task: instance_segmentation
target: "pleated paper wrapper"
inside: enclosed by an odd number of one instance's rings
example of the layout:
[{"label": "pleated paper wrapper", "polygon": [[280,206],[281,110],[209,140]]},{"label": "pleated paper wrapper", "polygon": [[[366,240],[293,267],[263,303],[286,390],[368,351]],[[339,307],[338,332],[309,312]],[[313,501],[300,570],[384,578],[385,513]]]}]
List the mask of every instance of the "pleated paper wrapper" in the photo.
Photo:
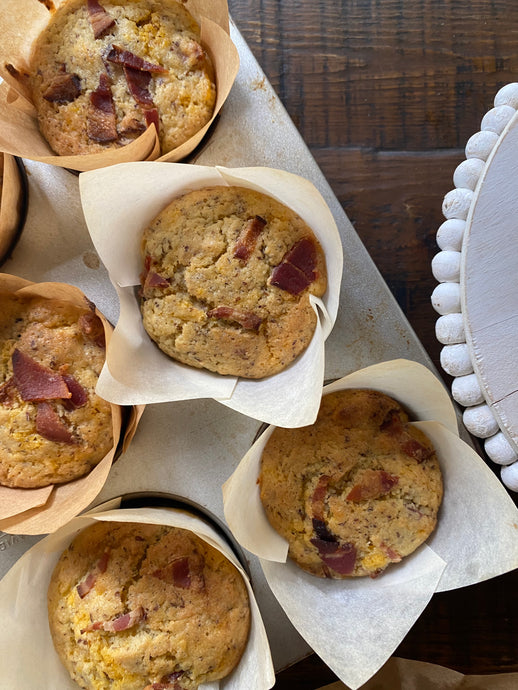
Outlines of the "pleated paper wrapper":
[{"label": "pleated paper wrapper", "polygon": [[229,546],[213,528],[204,521],[187,512],[166,508],[149,508],[117,509],[118,501],[112,501],[98,509],[75,518],[55,533],[46,537],[24,554],[0,582],[0,616],[2,623],[0,634],[0,646],[2,650],[2,684],[12,690],[26,690],[31,687],[40,690],[76,690],[77,686],[70,678],[54,649],[48,625],[47,604],[47,591],[52,572],[61,554],[79,531],[98,520],[130,522],[165,525],[188,529],[224,554],[239,570],[246,583],[251,607],[251,626],[247,646],[239,664],[228,677],[217,682],[200,685],[199,690],[267,690],[274,685],[275,679],[269,646],[261,616],[247,576]]},{"label": "pleated paper wrapper", "polygon": [[[139,162],[81,174],[79,180],[82,207],[93,243],[107,270],[120,300],[120,316],[108,349],[106,364],[101,374],[97,390],[101,397],[119,404],[143,404],[192,399],[211,398],[241,413],[264,422],[287,426],[302,426],[313,421],[318,410],[324,375],[325,355],[324,343],[336,320],[343,261],[343,252],[339,233],[330,210],[314,185],[300,176],[269,168],[228,168],[181,164]],[[313,230],[325,253],[328,278],[328,289],[322,298],[309,297],[318,319],[316,329],[308,348],[289,366],[278,374],[258,380],[249,380],[217,374],[178,363],[160,351],[144,330],[136,291],[140,285],[140,275],[143,269],[140,247],[143,230],[172,200],[185,192],[215,185],[235,185],[250,188],[273,197],[296,212]]]},{"label": "pleated paper wrapper", "polygon": [[[177,148],[161,156],[158,135],[153,124],[132,143],[115,150],[81,155],[58,156],[54,153],[39,131],[37,113],[24,77],[29,71],[33,44],[46,26],[52,15],[41,0],[2,0],[2,41],[0,45],[0,77],[3,81],[0,85],[0,150],[21,157],[79,171],[90,170],[128,161],[151,160],[177,161],[186,157],[200,144],[218,115],[232,87],[239,68],[239,54],[229,34],[229,14],[226,0],[188,0],[182,3],[198,23],[201,30],[201,43],[211,57],[214,67],[216,90],[216,103],[211,119],[201,130]],[[52,4],[57,8],[68,0],[54,0]],[[16,73],[23,75],[17,79]]]},{"label": "pleated paper wrapper", "polygon": [[407,360],[395,360],[378,364],[353,373],[324,388],[324,394],[344,388],[367,388],[382,391],[403,404],[418,427],[432,440],[440,462],[444,484],[444,495],[436,529],[424,545],[397,564],[392,564],[379,578],[321,579],[307,574],[287,558],[288,544],[270,525],[261,504],[257,482],[262,451],[274,428],[270,427],[260,436],[223,487],[225,518],[234,536],[241,546],[258,556],[269,586],[297,630],[314,650],[345,684],[356,690],[371,678],[389,658],[419,617],[435,592],[446,591],[480,582],[518,568],[518,510],[498,479],[478,454],[458,436],[456,413],[444,385],[423,365]]}]

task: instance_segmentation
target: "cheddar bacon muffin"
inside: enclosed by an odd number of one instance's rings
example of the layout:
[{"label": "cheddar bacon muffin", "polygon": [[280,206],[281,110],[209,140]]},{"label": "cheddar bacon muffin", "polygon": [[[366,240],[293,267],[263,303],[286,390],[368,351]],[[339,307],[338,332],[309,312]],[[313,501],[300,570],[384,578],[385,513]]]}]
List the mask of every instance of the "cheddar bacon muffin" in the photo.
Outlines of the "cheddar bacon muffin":
[{"label": "cheddar bacon muffin", "polygon": [[323,296],[327,286],[326,262],[323,251],[311,228],[292,210],[270,196],[247,188],[232,186],[217,186],[190,192],[174,200],[143,233],[141,310],[145,330],[165,353],[182,363],[215,372],[255,379],[275,374],[284,369],[306,349],[314,334],[317,318],[309,296]]},{"label": "cheddar bacon muffin", "polygon": [[11,487],[32,488],[71,481],[84,475],[100,462],[113,446],[113,438],[111,405],[94,392],[105,358],[104,326],[94,311],[85,304],[84,310],[66,301],[0,293],[0,484]]},{"label": "cheddar bacon muffin", "polygon": [[374,390],[348,389],[323,396],[317,419],[313,425],[296,429],[275,428],[262,454],[260,477],[260,496],[270,524],[289,542],[289,556],[304,570],[319,577],[340,578],[378,575],[391,563],[399,562],[425,541],[435,528],[443,493],[441,471],[433,445],[423,432],[409,423],[407,414],[400,404],[385,394]]},{"label": "cheddar bacon muffin", "polygon": [[73,679],[81,687],[90,690],[151,690],[155,688],[174,690],[195,690],[199,685],[226,677],[237,664],[247,643],[250,621],[248,594],[242,576],[226,557],[188,530],[156,525],[109,522],[98,522],[82,531],[62,555],[52,575],[48,593],[48,611],[50,628],[56,651]]},{"label": "cheddar bacon muffin", "polygon": [[174,0],[69,0],[54,11],[47,27],[36,42],[31,60],[30,81],[33,100],[37,110],[41,132],[58,155],[73,155],[99,152],[120,147],[134,140],[152,123],[157,127],[162,154],[176,148],[200,130],[212,117],[216,95],[212,62],[200,43],[200,30],[194,19],[181,3]]}]

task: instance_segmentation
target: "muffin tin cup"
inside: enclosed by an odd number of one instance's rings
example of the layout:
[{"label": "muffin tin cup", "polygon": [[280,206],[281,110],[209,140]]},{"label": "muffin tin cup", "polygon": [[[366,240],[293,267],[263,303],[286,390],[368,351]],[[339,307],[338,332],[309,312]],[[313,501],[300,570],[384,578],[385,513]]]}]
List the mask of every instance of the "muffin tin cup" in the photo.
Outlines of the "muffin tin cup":
[{"label": "muffin tin cup", "polygon": [[92,509],[101,510],[112,505],[113,500],[119,502],[119,509],[162,508],[174,509],[189,513],[203,521],[207,522],[210,527],[216,531],[232,550],[241,567],[249,579],[252,577],[247,559],[243,550],[224,521],[200,504],[184,496],[158,491],[140,491],[125,494],[121,496],[106,499],[100,504],[95,505]]},{"label": "muffin tin cup", "polygon": [[306,573],[287,558],[288,543],[270,526],[260,500],[258,481],[262,451],[275,427],[268,427],[256,441],[223,487],[225,519],[240,545],[258,557],[269,586],[295,628],[340,679],[354,690],[367,681],[386,661],[418,618],[434,593],[469,585],[509,571],[518,566],[518,538],[515,527],[518,511],[497,478],[474,450],[458,437],[456,412],[443,384],[424,366],[408,360],[393,360],[359,370],[325,387],[323,394],[346,388],[367,388],[377,390],[391,396],[403,405],[416,425],[430,438],[435,447],[443,473],[444,495],[436,529],[427,542],[400,563],[391,566],[378,578],[321,579]]},{"label": "muffin tin cup", "polygon": [[[239,69],[239,54],[229,34],[229,16],[227,0],[187,0],[183,4],[199,24],[202,44],[209,54],[213,62],[216,88],[216,101],[212,116],[207,124],[188,140],[173,150],[161,156],[158,135],[153,124],[134,141],[118,149],[94,154],[60,156],[55,154],[39,131],[37,113],[31,99],[31,95],[26,83],[33,44],[48,23],[51,13],[40,0],[4,0],[3,13],[3,40],[0,49],[0,77],[4,80],[0,85],[0,150],[21,157],[66,168],[72,171],[85,171],[125,162],[147,160],[177,161],[185,158],[198,147],[211,128],[229,94]],[[57,8],[68,0],[54,0],[53,5]]]},{"label": "muffin tin cup", "polygon": [[4,263],[11,255],[23,229],[27,213],[28,203],[28,186],[26,172],[22,160],[9,154],[0,154],[1,185],[0,208],[0,265]]},{"label": "muffin tin cup", "polygon": [[[144,408],[140,406],[127,408],[111,403],[114,445],[107,455],[85,476],[67,483],[32,489],[16,488],[0,486],[0,530],[9,534],[37,535],[52,532],[82,511],[93,501],[103,487],[114,459],[127,448],[132,439]],[[0,274],[0,290],[18,294],[36,295],[50,299],[60,299],[68,301],[80,307],[92,306],[87,297],[77,288],[71,285],[60,283],[36,283],[8,274]],[[95,309],[104,326],[107,343],[109,343],[112,327],[101,313]]]},{"label": "muffin tin cup", "polygon": [[218,683],[201,685],[199,690],[241,690],[245,687],[250,690],[266,690],[274,685],[275,677],[268,642],[259,610],[246,572],[227,535],[217,519],[202,508],[180,497],[166,494],[140,493],[115,498],[72,520],[53,534],[46,537],[26,552],[0,582],[0,616],[3,622],[0,641],[4,654],[2,673],[3,682],[14,690],[23,690],[28,687],[51,688],[58,687],[62,690],[72,690],[77,687],[71,680],[55,652],[48,627],[46,594],[52,572],[61,554],[80,531],[97,520],[124,522],[138,522],[174,526],[190,530],[226,556],[240,572],[247,586],[251,609],[251,625],[247,646],[239,664],[229,676]]}]

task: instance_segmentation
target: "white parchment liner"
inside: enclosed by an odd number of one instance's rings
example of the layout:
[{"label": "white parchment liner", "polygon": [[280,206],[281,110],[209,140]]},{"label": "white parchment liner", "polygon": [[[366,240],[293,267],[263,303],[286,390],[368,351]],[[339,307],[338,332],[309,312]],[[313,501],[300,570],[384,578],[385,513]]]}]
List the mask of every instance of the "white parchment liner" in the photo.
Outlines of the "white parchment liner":
[{"label": "white parchment liner", "polygon": [[41,690],[77,690],[77,686],[70,678],[54,649],[48,625],[47,608],[47,591],[52,572],[61,554],[79,531],[98,520],[168,525],[188,529],[224,554],[240,571],[246,583],[251,605],[251,627],[248,643],[240,662],[231,675],[219,682],[201,685],[199,690],[267,690],[275,684],[275,677],[268,642],[260,613],[247,577],[230,548],[214,529],[202,520],[187,512],[166,508],[117,509],[118,499],[110,503],[76,518],[53,534],[45,538],[25,553],[0,582],[0,648],[2,652],[2,686],[14,690],[26,690],[34,688]]},{"label": "white parchment liner", "polygon": [[[309,181],[287,172],[266,168],[248,168],[232,169],[181,164],[140,162],[124,164],[80,174],[79,185],[84,214],[92,240],[118,293],[120,304],[120,317],[107,350],[107,359],[98,384],[98,393],[106,399],[119,404],[142,404],[191,399],[212,398],[250,417],[288,427],[302,426],[315,420],[319,405],[324,373],[324,343],[336,320],[343,261],[343,253],[339,233],[331,213],[321,195]],[[215,374],[178,363],[160,351],[144,330],[135,291],[142,268],[140,241],[143,230],[174,198],[184,193],[211,185],[236,185],[248,187],[274,197],[298,213],[313,230],[325,252],[328,276],[328,288],[323,298],[310,297],[318,319],[314,336],[308,348],[287,369],[276,375],[259,380],[248,380]]]},{"label": "white parchment liner", "polygon": [[[59,156],[54,153],[40,132],[37,117],[37,113],[24,77],[15,78],[5,66],[12,64],[20,75],[28,73],[33,45],[49,21],[51,14],[42,0],[2,0],[2,40],[0,44],[0,83],[0,122],[0,150],[22,157],[75,170],[90,170],[126,161],[157,159],[160,155],[160,146],[155,127],[151,126],[133,142],[117,149],[109,149],[104,152],[80,155]],[[206,125],[181,145],[160,157],[160,160],[174,161],[183,159],[193,151],[207,133],[229,94],[239,69],[239,54],[229,35],[229,20],[227,0],[180,0],[200,26],[201,42],[208,52],[213,62],[216,87],[216,101],[212,117]],[[59,7],[68,0],[51,0],[50,6]]]},{"label": "white parchment liner", "polygon": [[325,580],[307,574],[287,559],[288,544],[270,525],[261,504],[257,481],[262,451],[274,428],[268,428],[250,449],[223,488],[225,518],[239,544],[258,556],[270,588],[298,631],[340,679],[354,690],[363,684],[386,662],[425,608],[434,592],[449,590],[483,581],[518,567],[518,510],[498,479],[474,450],[458,437],[456,415],[448,394],[442,383],[423,365],[406,360],[393,360],[360,370],[324,388],[324,393],[347,388],[369,388],[379,390],[395,398],[406,407],[417,425],[430,437],[437,451],[444,479],[444,497],[436,530],[424,545],[397,565],[391,565],[378,579],[354,578],[346,580]]}]

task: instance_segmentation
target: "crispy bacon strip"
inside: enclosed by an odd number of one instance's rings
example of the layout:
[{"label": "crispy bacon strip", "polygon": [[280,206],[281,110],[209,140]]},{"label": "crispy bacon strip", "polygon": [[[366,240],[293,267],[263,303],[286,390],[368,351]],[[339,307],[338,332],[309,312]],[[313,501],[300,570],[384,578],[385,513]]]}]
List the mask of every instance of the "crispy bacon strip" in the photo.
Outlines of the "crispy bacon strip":
[{"label": "crispy bacon strip", "polygon": [[384,551],[391,562],[395,562],[396,563],[401,561],[403,556],[389,546],[384,543],[380,543],[380,548]]},{"label": "crispy bacon strip", "polygon": [[152,576],[182,589],[192,589],[195,591],[203,590],[205,583],[203,574],[204,560],[202,556],[193,555],[189,557],[181,557],[174,559],[167,564],[164,568],[160,568],[153,572]]},{"label": "crispy bacon strip", "polygon": [[90,101],[87,116],[87,132],[89,139],[103,143],[117,140],[118,136],[116,125],[116,113],[110,86],[110,81],[108,75],[103,71],[100,76],[99,85],[90,95]]},{"label": "crispy bacon strip", "polygon": [[352,543],[338,544],[337,542],[335,550],[331,552],[327,552],[319,550],[320,555],[323,562],[327,567],[342,575],[348,575],[353,574],[357,556],[357,549]]},{"label": "crispy bacon strip", "polygon": [[159,115],[158,110],[155,106],[149,89],[149,85],[151,80],[151,75],[150,71],[143,71],[124,64],[124,72],[128,87],[135,101],[140,105],[144,115],[147,127],[154,123],[157,133],[159,130]]},{"label": "crispy bacon strip", "polygon": [[103,324],[100,318],[93,312],[85,312],[79,317],[78,324],[81,331],[86,337],[100,347],[104,348],[106,344],[105,337],[105,332]]},{"label": "crispy bacon strip", "polygon": [[76,589],[80,598],[84,598],[93,588],[95,584],[98,575],[94,572],[90,572],[87,576],[82,582],[77,585]]},{"label": "crispy bacon strip", "polygon": [[129,629],[133,627],[146,617],[144,608],[140,606],[109,621],[98,621],[87,627],[81,630],[81,634],[97,630],[103,630],[106,632],[120,632]]},{"label": "crispy bacon strip", "polygon": [[156,73],[164,73],[168,71],[166,67],[149,62],[129,51],[113,44],[106,57],[106,59],[110,62],[124,65],[125,67],[140,71]]},{"label": "crispy bacon strip", "polygon": [[72,102],[81,94],[81,81],[79,76],[75,73],[71,74],[64,69],[55,75],[51,80],[42,95],[44,99],[50,102],[61,104]]},{"label": "crispy bacon strip", "polygon": [[322,562],[329,568],[341,574],[346,575],[351,574],[354,570],[357,553],[356,547],[351,543],[347,542],[342,544],[338,541],[337,537],[330,532],[327,526],[323,521],[314,518],[312,522],[314,527],[316,536],[309,541],[317,548]]},{"label": "crispy bacon strip", "polygon": [[68,374],[62,374],[71,396],[68,400],[64,401],[64,404],[67,409],[75,409],[86,405],[88,398],[87,390],[72,376]]},{"label": "crispy bacon strip", "polygon": [[94,587],[97,580],[98,575],[106,572],[110,554],[109,551],[105,551],[100,558],[92,571],[89,572],[84,580],[77,585],[76,589],[80,598],[84,598]]},{"label": "crispy bacon strip", "polygon": [[422,444],[416,439],[405,429],[399,415],[395,412],[391,412],[387,417],[379,428],[392,436],[399,442],[401,449],[407,456],[414,458],[419,465],[434,455],[434,451]]},{"label": "crispy bacon strip", "polygon": [[314,519],[321,521],[323,525],[324,515],[325,499],[331,479],[327,474],[320,476],[315,489],[311,497],[311,508]]},{"label": "crispy bacon strip", "polygon": [[255,248],[258,237],[268,222],[257,214],[254,218],[249,219],[238,237],[234,247],[233,256],[241,260],[246,261],[249,259]]},{"label": "crispy bacon strip", "polygon": [[375,470],[367,469],[362,474],[359,482],[351,490],[345,499],[354,502],[361,502],[366,500],[378,498],[391,492],[394,487],[398,484],[399,478],[383,470]]},{"label": "crispy bacon strip", "polygon": [[37,404],[36,423],[36,430],[39,435],[53,442],[72,444],[76,443],[76,440],[64,421],[49,402],[40,402]]},{"label": "crispy bacon strip", "polygon": [[108,632],[119,632],[131,628],[145,618],[145,612],[143,607],[141,605],[135,609],[118,617],[111,621],[107,621],[103,623],[102,628]]},{"label": "crispy bacon strip", "polygon": [[114,18],[99,4],[98,0],[88,0],[87,6],[90,23],[91,24],[95,39],[99,38],[110,28],[115,24]]},{"label": "crispy bacon strip", "polygon": [[133,97],[138,104],[146,107],[153,108],[154,106],[152,98],[148,88],[151,80],[151,73],[148,71],[142,71],[124,64],[124,72],[128,86]]},{"label": "crispy bacon strip", "polygon": [[273,269],[269,283],[294,295],[299,294],[315,280],[316,254],[316,248],[312,238],[302,238],[287,252],[283,258],[281,263]]},{"label": "crispy bacon strip", "polygon": [[251,312],[239,310],[231,307],[223,306],[219,306],[207,312],[207,316],[210,318],[216,318],[235,322],[247,330],[258,330],[263,320],[261,317]]},{"label": "crispy bacon strip", "polygon": [[144,115],[148,128],[152,124],[154,124],[158,134],[159,128],[159,116],[158,109],[155,107],[149,108],[144,109]]},{"label": "crispy bacon strip", "polygon": [[283,258],[284,261],[294,266],[304,273],[311,283],[315,279],[314,270],[316,266],[316,247],[314,242],[311,238],[307,237],[298,241],[286,254]]},{"label": "crispy bacon strip", "polygon": [[44,366],[17,348],[13,352],[12,358],[13,372],[13,379],[23,401],[40,402],[56,399],[68,399],[72,397],[72,393],[70,392],[62,375],[49,368]]},{"label": "crispy bacon strip", "polygon": [[152,271],[147,273],[144,284],[144,289],[149,288],[166,288],[170,286],[169,281],[165,278],[157,273]]},{"label": "crispy bacon strip", "polygon": [[405,454],[413,458],[420,464],[432,457],[434,453],[431,449],[427,448],[414,438],[407,434],[408,438],[402,441],[401,446],[402,449]]},{"label": "crispy bacon strip", "polygon": [[310,539],[310,543],[315,546],[324,565],[328,568],[340,574],[347,575],[351,574],[354,570],[357,554],[357,550],[353,543],[340,543],[338,539],[329,529],[324,520],[325,498],[327,494],[331,477],[327,475],[321,475],[311,497],[310,503],[313,516],[312,525],[316,536]]}]

